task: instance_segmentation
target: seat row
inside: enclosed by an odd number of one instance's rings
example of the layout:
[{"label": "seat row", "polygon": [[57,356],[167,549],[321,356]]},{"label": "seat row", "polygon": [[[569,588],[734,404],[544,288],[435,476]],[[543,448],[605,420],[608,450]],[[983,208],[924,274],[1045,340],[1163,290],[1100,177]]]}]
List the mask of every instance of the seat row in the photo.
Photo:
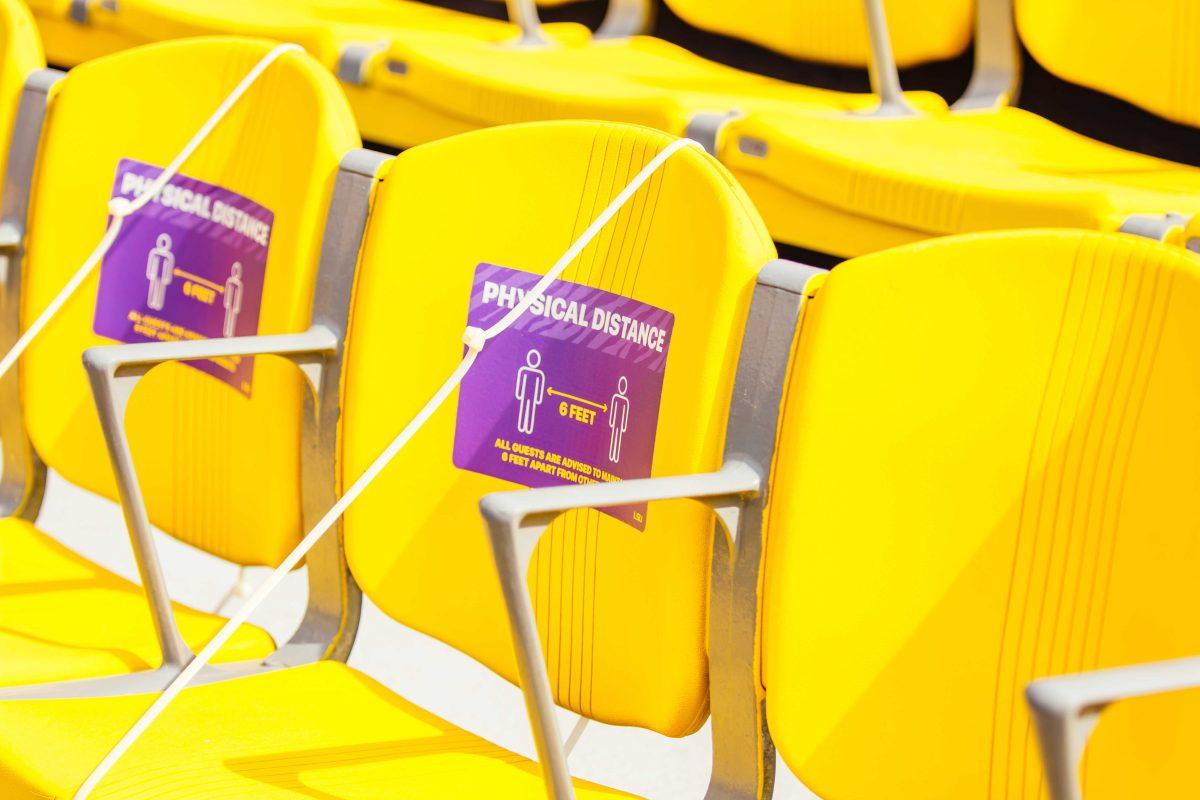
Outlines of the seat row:
[{"label": "seat row", "polygon": [[[149,526],[236,564],[277,566],[464,360],[462,326],[481,331],[529,297],[525,315],[487,344],[467,336],[472,362],[454,403],[437,411],[306,559],[309,600],[302,625],[287,643],[246,626],[98,783],[92,797],[623,797],[621,792],[571,778],[552,714],[555,705],[594,720],[683,737],[713,720],[713,794],[769,797],[774,753],[822,797],[974,797],[1033,794],[1044,784],[1034,722],[1022,695],[1034,680],[1195,654],[1196,480],[1200,256],[1134,235],[1064,229],[983,233],[922,242],[849,261],[831,273],[782,261],[747,194],[716,160],[653,129],[608,122],[558,122],[496,127],[420,145],[392,158],[360,149],[352,113],[332,76],[310,55],[286,51],[271,63],[147,206],[126,219],[106,256],[0,383],[4,460],[0,574],[0,795],[67,798],[223,621],[171,603]],[[103,233],[115,198],[135,198],[273,47],[256,39],[204,38],[130,49],[60,74],[41,70],[32,26],[19,3],[1,0],[8,156],[4,195],[4,346],[52,302]],[[363,593],[395,620],[439,639],[524,687],[540,759],[521,758],[430,714],[346,665]],[[1195,738],[1184,726],[1197,698],[1187,694],[1114,709],[1098,728],[1083,770],[1090,798],[1188,795]],[[1186,686],[1191,661],[1036,683],[1035,706],[1056,798],[1074,797],[1082,726],[1113,700]],[[61,547],[36,527],[45,470],[122,504],[145,593]],[[556,262],[567,270],[540,291],[533,284]],[[564,263],[571,241],[588,244]]]},{"label": "seat row", "polygon": [[[67,65],[136,44],[202,34],[252,35],[299,42],[341,79],[365,139],[401,148],[482,127],[526,121],[586,118],[642,124],[702,140],[746,187],[777,241],[844,257],[940,235],[1017,227],[1153,230],[1159,238],[1180,242],[1200,192],[1197,169],[1101,144],[1015,107],[1020,45],[1055,75],[1132,103],[1183,126],[1200,126],[1200,94],[1191,78],[1199,67],[1184,3],[1154,2],[1139,10],[1134,29],[1123,4],[1016,0],[889,2],[886,22],[880,0],[796,3],[773,0],[746,5],[718,0],[666,0],[667,7],[693,25],[765,46],[798,59],[871,69],[877,96],[828,91],[767,78],[709,62],[675,45],[635,32],[649,15],[647,2],[612,2],[610,23],[595,37],[577,23],[539,25],[532,1],[509,0],[513,25],[403,0],[209,2],[200,7],[186,0],[127,0],[117,3],[30,0],[54,62]],[[931,93],[901,93],[896,69],[952,58],[974,43],[976,67],[968,92],[951,107]]]}]

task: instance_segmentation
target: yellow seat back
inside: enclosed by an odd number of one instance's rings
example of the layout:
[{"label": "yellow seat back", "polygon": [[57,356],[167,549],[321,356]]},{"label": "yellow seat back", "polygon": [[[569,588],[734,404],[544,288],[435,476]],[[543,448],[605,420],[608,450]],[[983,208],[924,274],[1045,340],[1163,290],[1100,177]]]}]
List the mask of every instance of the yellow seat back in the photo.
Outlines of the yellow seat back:
[{"label": "yellow seat back", "polygon": [[[672,139],[653,130],[617,124],[556,122],[488,129],[417,147],[397,157],[377,194],[363,249],[347,345],[343,439],[344,481],[357,477],[459,363],[475,268],[483,262],[543,274],[641,168]],[[558,703],[594,718],[682,736],[699,728],[707,714],[706,602],[712,541],[709,513],[697,505],[681,503],[650,507],[643,531],[592,510],[570,513],[554,523],[534,555],[529,578]],[[744,194],[720,165],[696,149],[676,153],[563,275],[563,279],[617,293],[674,313],[653,456],[655,476],[706,470],[718,466],[741,328],[758,269],[774,256],[773,244]],[[366,594],[393,618],[453,645],[515,682],[516,669],[505,611],[477,502],[486,494],[515,484],[456,468],[452,462],[456,417],[454,399],[438,413],[346,515],[345,542],[351,569]],[[559,413],[560,395],[538,413]]]},{"label": "yellow seat back", "polygon": [[[1044,798],[1041,766],[1023,692],[1035,677],[1200,653],[1200,598],[1195,589],[1200,560],[1200,424],[1194,411],[1200,398],[1200,259],[1175,248],[1125,235],[1051,231],[976,235],[937,240],[860,258],[837,267],[817,293],[804,319],[783,411],[768,529],[763,630],[763,674],[771,732],[784,761],[821,798]],[[1197,696],[1148,708],[1095,740],[1085,768],[1089,799],[1195,796],[1170,781],[1194,767]]]},{"label": "yellow seat back", "polygon": [[[133,452],[152,521],[175,537],[239,564],[274,564],[293,547],[300,532],[299,453],[301,382],[293,368],[279,359],[257,358],[249,395],[188,365],[167,364],[151,372],[133,396],[127,421]],[[119,161],[128,158],[164,167],[272,45],[246,39],[195,39],[136,49],[88,63],[72,71],[52,96],[34,183],[24,269],[23,325],[44,309],[101,238]],[[218,185],[274,212],[258,324],[259,334],[299,331],[306,329],[326,205],[340,157],[359,142],[352,117],[333,79],[307,55],[287,52],[262,75],[180,171],[182,175]],[[115,497],[114,479],[80,358],[85,348],[113,341],[92,332],[99,277],[94,273],[29,350],[22,363],[23,406],[30,436],[41,457],[68,480],[106,496]],[[171,291],[185,291],[191,278],[178,273]],[[196,272],[181,256],[176,269]]]},{"label": "yellow seat back", "polygon": [[[726,0],[665,0],[667,6],[689,24],[717,33],[744,39],[796,58],[845,66],[867,67],[871,55],[863,0],[755,0],[751,2],[730,2]],[[967,0],[886,0],[888,25],[897,64],[902,68],[954,57],[963,52],[971,41],[973,22],[973,4]]]},{"label": "yellow seat back", "polygon": [[1197,43],[1197,30],[1200,26],[1200,0],[1155,0],[1134,4],[1112,0],[1016,0],[1016,17],[1021,38],[1036,61],[1060,78],[1118,97],[1173,121],[1200,127],[1200,47]]},{"label": "yellow seat back", "polygon": [[[0,149],[0,153],[6,155],[16,113],[19,96],[25,81],[29,74],[45,66],[39,35],[28,10],[20,0],[0,0]],[[3,174],[5,159],[0,157],[0,178]]]}]

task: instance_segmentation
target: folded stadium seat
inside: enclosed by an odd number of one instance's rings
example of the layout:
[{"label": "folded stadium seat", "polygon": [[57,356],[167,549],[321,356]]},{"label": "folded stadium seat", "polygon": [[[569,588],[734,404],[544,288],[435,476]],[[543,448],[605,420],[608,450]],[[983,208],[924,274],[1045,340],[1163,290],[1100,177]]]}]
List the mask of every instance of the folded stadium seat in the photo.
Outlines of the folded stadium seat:
[{"label": "folded stadium seat", "polygon": [[[399,31],[434,30],[492,44],[518,42],[522,29],[512,24],[406,0],[213,0],[198,4],[189,0],[123,0],[119,4],[73,0],[30,0],[51,63],[69,67],[89,59],[145,43],[203,35],[257,36],[298,43],[348,83],[348,93],[365,136],[375,141],[408,146],[434,136],[396,135],[390,129],[406,112],[377,108],[392,102],[389,92],[383,97],[359,86],[368,67],[380,61],[387,42]],[[574,23],[546,25],[547,32],[559,39],[587,41],[588,29]]]},{"label": "folded stadium seat", "polygon": [[[628,434],[613,460],[608,426],[600,435],[612,471],[668,473],[708,468],[716,458],[757,270],[775,256],[771,240],[743,193],[713,158],[688,147],[666,162],[549,290],[545,309],[569,296],[589,307],[671,327],[662,358],[631,342],[579,341],[574,322],[558,323],[544,340],[520,326],[495,338],[460,393],[457,410],[444,406],[348,512],[344,528],[345,549],[356,581],[379,607],[398,621],[438,638],[514,681],[517,673],[498,585],[476,504],[483,494],[515,484],[498,476],[510,453],[569,472],[592,461],[570,432],[607,423],[599,406],[624,403]],[[346,349],[341,442],[344,483],[362,473],[460,361],[467,310],[502,313],[503,303],[547,269],[623,187],[672,140],[649,129],[600,123],[558,122],[489,129],[414,148],[394,159],[376,193],[358,269]],[[537,797],[544,792],[538,765],[435,718],[344,664],[328,662],[187,688],[101,782],[92,798],[293,797],[296,792],[373,799],[401,790],[405,797]],[[594,719],[680,736],[695,732],[707,718],[706,612],[712,525],[703,508],[671,506],[572,514],[554,523],[529,574],[560,706]],[[0,702],[0,794],[14,798],[70,794],[154,698],[138,696]],[[541,370],[541,409],[526,419],[513,389],[525,366]],[[627,796],[578,781],[579,797]],[[503,459],[492,444],[496,436],[513,437]],[[779,337],[785,356],[792,338]]]},{"label": "folded stadium seat", "polygon": [[[593,37],[583,26],[571,23],[539,24],[533,3],[508,0],[515,25],[398,0],[353,0],[346,5],[328,1],[228,0],[200,5],[182,0],[126,0],[112,7],[90,2],[84,23],[72,22],[62,4],[39,19],[52,61],[60,53],[73,64],[72,54],[122,46],[110,33],[119,30],[129,43],[205,32],[262,35],[299,42],[342,78],[364,138],[398,148],[492,125],[549,119],[590,118],[643,124],[682,135],[700,112],[769,108],[832,111],[869,111],[879,103],[873,95],[836,92],[784,82],[716,64],[660,39],[610,34],[638,29],[645,3],[621,2],[613,7],[612,24]],[[860,0],[843,0],[832,10],[827,3],[783,4],[793,30],[808,31],[808,19],[827,19],[816,36],[803,36],[788,52],[798,56],[866,67],[868,60],[867,28]],[[933,21],[928,24],[901,23],[896,41],[901,63],[962,52],[969,37],[969,4],[956,0],[939,0],[938,7],[924,12],[925,3],[907,3],[897,17]],[[706,24],[710,7],[731,8],[714,0],[671,0]],[[919,92],[908,95],[909,104],[936,112],[946,106],[938,96]],[[745,15],[724,11],[725,25],[734,25]]]},{"label": "folded stadium seat", "polygon": [[[140,672],[164,665],[174,671],[224,623],[214,614],[168,605],[152,543],[135,543],[143,582],[153,588],[150,606],[143,590],[71,552],[35,527],[46,465],[76,485],[115,500],[118,493],[81,357],[85,347],[112,341],[303,330],[308,323],[322,218],[340,159],[358,140],[350,111],[331,76],[304,54],[285,53],[261,75],[152,204],[126,220],[113,248],[27,351],[16,369],[1,382],[5,461],[3,495],[12,502],[0,524],[0,686]],[[5,352],[18,332],[49,305],[104,233],[109,197],[134,195],[171,160],[271,46],[261,41],[199,39],[144,48],[90,62],[50,87],[58,73],[36,73],[25,93],[5,194],[6,223],[26,234],[7,271],[5,294],[21,300],[5,305]],[[301,534],[300,451],[302,383],[284,364],[263,360],[170,366],[150,376],[132,399],[131,433],[151,521],[175,538],[239,565],[275,565]],[[319,574],[328,585],[310,587],[314,603],[328,603],[327,638],[345,624],[336,553],[314,557],[310,580]],[[275,649],[265,631],[247,627],[223,653],[223,660],[261,659]],[[305,475],[311,492],[324,484]],[[314,626],[301,633],[318,643]]]},{"label": "folded stadium seat", "polygon": [[[604,39],[581,36],[577,26],[546,26],[543,37],[550,47],[517,47],[508,39],[485,39],[427,30],[390,33],[390,47],[363,72],[362,87],[346,87],[366,138],[401,147],[488,125],[554,118],[589,118],[644,124],[682,136],[700,113],[768,109],[799,109],[829,112],[872,111],[880,102],[875,95],[830,91],[760,76],[711,62],[667,41],[640,35]],[[862,2],[846,0],[831,7],[826,3],[786,3],[781,13],[796,20],[827,19],[829,24],[818,36],[801,38],[788,52],[801,57],[867,66],[870,51]],[[969,30],[967,4],[944,0],[936,11],[962,5],[962,26],[903,27],[900,45],[918,52],[954,52],[965,48]],[[940,96],[918,91],[907,95],[908,103],[934,112],[946,108]],[[742,7],[708,0],[696,6],[722,9],[721,17],[743,18]],[[536,13],[528,8],[524,22],[526,37],[536,36]],[[668,0],[668,5],[686,16],[692,3]],[[921,3],[905,5],[905,13],[920,14]],[[370,103],[357,100],[365,90],[373,99]]]},{"label": "folded stadium seat", "polygon": [[[1044,797],[1044,776],[1023,692],[1032,678],[1200,653],[1195,586],[1200,532],[1198,497],[1200,430],[1193,413],[1200,396],[1200,364],[1193,355],[1200,316],[1200,258],[1178,248],[1118,235],[1070,231],[972,234],[905,247],[844,263],[821,286],[804,318],[782,418],[774,483],[777,499],[768,519],[762,637],[766,714],[775,746],[792,771],[822,799]],[[1124,708],[1122,718],[1102,719],[1083,771],[1088,798],[1195,797],[1200,783],[1194,760],[1200,692]]]},{"label": "folded stadium seat", "polygon": [[[1012,0],[980,2],[976,73],[971,88],[952,113],[866,121],[838,114],[816,119],[809,111],[753,113],[728,123],[720,136],[719,155],[749,190],[777,240],[842,256],[851,256],[931,236],[1017,227],[1073,227],[1115,231],[1133,215],[1193,214],[1200,203],[1200,169],[1125,151],[1088,139],[1027,112],[1002,104],[1015,88],[1016,41],[1012,23]],[[1191,3],[1150,3],[1133,20],[1119,4],[1049,3],[1017,0],[1020,36],[1043,66],[1058,75],[1131,100],[1181,123],[1200,125],[1200,92],[1194,80],[1197,59],[1183,9]]]},{"label": "folded stadium seat", "polygon": [[335,65],[342,40],[378,41],[381,27],[424,28],[459,31],[466,34],[495,35],[497,30],[515,31],[502,23],[406,0],[208,0],[201,4],[180,0],[125,0],[117,4],[96,0],[29,0],[51,63],[66,67],[141,44],[202,35],[243,35],[297,42],[329,67]]}]

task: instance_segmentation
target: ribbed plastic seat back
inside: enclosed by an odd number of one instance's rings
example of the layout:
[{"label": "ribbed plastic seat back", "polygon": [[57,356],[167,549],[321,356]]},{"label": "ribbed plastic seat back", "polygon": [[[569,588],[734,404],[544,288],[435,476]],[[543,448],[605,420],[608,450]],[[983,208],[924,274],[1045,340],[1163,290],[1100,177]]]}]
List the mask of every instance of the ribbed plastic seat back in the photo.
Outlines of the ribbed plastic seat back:
[{"label": "ribbed plastic seat back", "polygon": [[[1037,677],[1200,653],[1196,575],[1200,565],[1200,425],[1194,410],[1200,398],[1200,258],[1131,236],[1062,231],[990,234],[938,240],[858,259],[837,267],[817,293],[803,322],[783,415],[768,532],[763,635],[767,715],[775,743],[790,768],[822,798],[1044,798],[1040,757],[1023,696],[1027,683]],[[1127,717],[1102,721],[1086,761],[1087,798],[1193,797],[1197,788],[1173,782],[1194,769],[1200,692],[1129,707]]]},{"label": "ribbed plastic seat back", "polygon": [[[418,147],[398,156],[378,193],[365,241],[348,339],[343,439],[345,481],[358,476],[458,364],[476,267],[482,262],[543,275],[615,196],[672,139],[649,129],[612,124],[562,122],[489,129]],[[529,577],[553,684],[559,704],[596,718],[681,736],[698,728],[707,715],[705,610],[712,539],[709,513],[693,503],[651,505],[642,531],[598,511],[573,512],[555,522],[535,553]],[[653,474],[667,475],[717,467],[741,330],[758,269],[775,255],[772,244],[741,190],[715,161],[695,149],[674,154],[562,277],[628,297],[674,314],[653,454]],[[508,678],[517,679],[510,634],[478,501],[486,494],[515,484],[453,466],[456,419],[472,409],[455,409],[452,397],[347,514],[345,536],[350,567],[365,592],[389,615],[460,649]],[[548,402],[537,413],[559,415],[568,398],[554,393],[585,376],[546,361]],[[506,374],[495,402],[510,403],[514,391]]]},{"label": "ribbed plastic seat back", "polygon": [[[867,67],[870,51],[863,0],[759,0],[752,2],[729,2],[725,0],[664,0],[671,10],[688,23],[713,32],[747,40],[796,58],[846,66]],[[965,50],[972,38],[973,4],[967,0],[889,0],[886,4],[888,23],[897,65],[906,67],[957,56]]]},{"label": "ribbed plastic seat back", "polygon": [[1063,79],[1113,95],[1176,122],[1200,127],[1200,46],[1195,35],[1200,23],[1200,3],[1195,0],[1157,0],[1134,4],[1111,0],[1055,0],[1016,0],[1018,29],[1024,43],[1038,63]]},{"label": "ribbed plastic seat back", "polygon": [[[293,546],[300,531],[299,458],[302,398],[299,374],[279,359],[259,358],[243,385],[233,385],[186,364],[169,364],[152,371],[133,396],[127,421],[133,452],[152,521],[182,540],[238,563],[274,564]],[[73,70],[57,89],[50,106],[33,191],[24,272],[23,316],[25,325],[48,304],[104,234],[108,201],[123,158],[165,167],[272,45],[246,39],[196,39],[147,47],[94,61]],[[306,55],[288,52],[268,68],[180,171],[182,175],[209,183],[261,205],[274,215],[268,231],[249,231],[268,240],[257,329],[260,334],[305,330],[326,206],[339,159],[358,142],[352,117],[332,78]],[[85,348],[113,341],[93,331],[104,311],[97,313],[98,279],[94,273],[25,355],[22,365],[23,404],[30,435],[41,458],[70,481],[113,498],[114,482],[93,401],[80,359]],[[205,296],[220,308],[222,287],[197,276],[210,252],[175,244],[174,272],[164,300],[168,307]],[[214,202],[207,211],[237,238],[236,220]],[[141,214],[157,215],[162,209],[153,202]],[[253,300],[244,299],[243,313],[250,313]],[[252,283],[247,265],[244,286]]]}]

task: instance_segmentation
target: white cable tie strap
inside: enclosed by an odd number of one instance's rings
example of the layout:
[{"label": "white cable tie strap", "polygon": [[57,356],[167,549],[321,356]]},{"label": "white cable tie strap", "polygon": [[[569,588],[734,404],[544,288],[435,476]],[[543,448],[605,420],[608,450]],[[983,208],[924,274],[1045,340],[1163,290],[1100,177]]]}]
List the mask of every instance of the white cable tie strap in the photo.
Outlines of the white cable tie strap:
[{"label": "white cable tie strap", "polygon": [[283,44],[272,49],[252,68],[170,163],[146,189],[131,200],[121,197],[113,198],[107,203],[111,219],[107,230],[97,246],[59,292],[18,339],[0,361],[0,378],[3,378],[98,265],[115,242],[126,218],[139,211],[157,195],[207,138],[233,107],[269,66],[285,53],[293,51],[304,52],[298,44]]},{"label": "white cable tie strap", "polygon": [[470,352],[477,353],[481,351],[487,339],[486,331],[477,327],[468,326],[464,332],[462,339],[463,342]]},{"label": "white cable tie strap", "polygon": [[334,504],[302,540],[165,689],[86,779],[74,796],[74,800],[85,800],[116,763],[209,662],[270,594],[297,565],[369,486],[455,390],[472,367],[487,340],[496,337],[514,324],[576,258],[648,180],[679,150],[690,147],[703,151],[701,144],[689,139],[677,139],[667,146],[638,173],[513,309],[487,330],[468,327],[462,338],[467,352],[452,373],[416,415]]}]

